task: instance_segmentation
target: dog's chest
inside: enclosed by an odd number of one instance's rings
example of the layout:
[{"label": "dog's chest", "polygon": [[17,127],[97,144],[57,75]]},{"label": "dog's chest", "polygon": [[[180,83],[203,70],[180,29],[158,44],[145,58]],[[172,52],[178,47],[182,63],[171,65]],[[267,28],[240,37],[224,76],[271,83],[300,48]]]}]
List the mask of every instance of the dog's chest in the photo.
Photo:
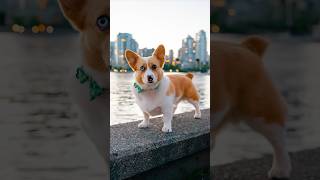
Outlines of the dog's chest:
[{"label": "dog's chest", "polygon": [[165,107],[166,106],[163,105],[172,103],[172,97],[166,95],[167,90],[170,82],[168,78],[164,77],[161,81],[161,82],[158,88],[154,90],[146,90],[139,93],[135,88],[136,87],[132,86],[132,90],[134,95],[135,95],[136,102],[140,108],[143,112],[146,112],[153,116],[157,115],[161,115]]},{"label": "dog's chest", "polygon": [[156,91],[145,91],[147,92],[143,92],[136,95],[136,101],[139,106],[144,112],[148,112],[151,115],[158,115],[162,113],[161,108],[163,101],[165,98],[165,97]]}]

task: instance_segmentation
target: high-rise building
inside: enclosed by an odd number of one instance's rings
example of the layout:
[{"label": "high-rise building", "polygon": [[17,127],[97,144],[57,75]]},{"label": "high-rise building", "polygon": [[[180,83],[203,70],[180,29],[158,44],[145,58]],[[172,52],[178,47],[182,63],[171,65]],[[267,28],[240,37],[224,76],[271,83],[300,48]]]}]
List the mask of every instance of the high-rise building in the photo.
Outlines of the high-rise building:
[{"label": "high-rise building", "polygon": [[196,44],[193,38],[189,35],[188,34],[187,38],[182,41],[182,47],[179,51],[179,58],[181,61],[183,67],[186,68],[193,68],[195,64],[195,50]]},{"label": "high-rise building", "polygon": [[118,62],[117,53],[116,43],[115,41],[111,41],[110,44],[110,65],[114,67],[117,66],[118,66]]},{"label": "high-rise building", "polygon": [[142,48],[144,49],[139,49],[139,52],[140,56],[145,57],[152,56],[153,53],[155,49],[153,48],[150,49],[146,48]]},{"label": "high-rise building", "polygon": [[207,49],[207,43],[206,34],[204,30],[200,30],[196,35],[196,51],[195,58],[198,59],[201,64],[203,64],[207,63],[208,59],[207,58],[208,54]]},{"label": "high-rise building", "polygon": [[117,55],[118,59],[117,61],[117,65],[121,67],[128,68],[128,65],[125,59],[125,55],[124,54],[126,49],[129,49],[135,52],[139,51],[138,50],[138,44],[136,40],[134,38],[133,40],[132,34],[126,33],[119,33],[117,36],[117,44],[116,42],[117,48]]},{"label": "high-rise building", "polygon": [[170,49],[169,52],[168,58],[171,64],[173,62],[174,58],[174,53],[172,49]]}]

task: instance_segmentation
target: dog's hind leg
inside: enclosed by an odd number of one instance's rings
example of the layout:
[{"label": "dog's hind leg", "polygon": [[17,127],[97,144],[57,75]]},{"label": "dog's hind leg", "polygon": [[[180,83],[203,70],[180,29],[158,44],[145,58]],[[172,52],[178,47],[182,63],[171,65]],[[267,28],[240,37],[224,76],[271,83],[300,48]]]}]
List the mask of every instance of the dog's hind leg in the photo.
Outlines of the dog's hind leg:
[{"label": "dog's hind leg", "polygon": [[286,131],[284,126],[276,123],[267,123],[261,118],[257,118],[250,120],[246,121],[246,122],[250,127],[264,136],[270,143],[273,147],[273,160],[272,167],[268,173],[268,177],[271,178],[288,178],[290,177],[291,167],[290,157],[289,156],[286,145]]},{"label": "dog's hind leg", "polygon": [[189,100],[187,101],[194,106],[195,110],[194,118],[197,119],[201,119],[201,113],[199,105],[199,101]]}]

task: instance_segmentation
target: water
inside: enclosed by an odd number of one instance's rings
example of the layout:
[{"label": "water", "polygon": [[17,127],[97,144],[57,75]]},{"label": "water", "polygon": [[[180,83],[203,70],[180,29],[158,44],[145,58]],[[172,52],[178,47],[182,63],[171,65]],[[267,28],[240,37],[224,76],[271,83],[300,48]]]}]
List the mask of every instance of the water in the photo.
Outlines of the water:
[{"label": "water", "polygon": [[[111,125],[116,124],[135,121],[143,119],[143,115],[140,109],[136,104],[130,87],[133,81],[133,73],[118,73],[112,72],[110,76],[110,90],[111,92],[110,97],[111,103],[110,101],[111,108],[110,113]],[[206,73],[194,73],[193,82],[197,88],[199,92],[200,98],[200,109],[210,108],[210,75]],[[186,102],[181,102],[178,106],[177,111],[176,109],[176,114],[189,111],[193,111],[194,109],[192,105]]]},{"label": "water", "polygon": [[[287,135],[288,133],[288,146],[290,152],[320,147],[320,123],[319,119],[320,115],[320,80],[319,82],[320,73],[319,69],[320,65],[320,43],[312,41],[309,37],[292,38],[287,35],[271,35],[267,37],[271,40],[271,45],[268,49],[264,60],[267,69],[272,78],[286,100],[289,110],[289,117]],[[256,158],[272,153],[271,147],[264,138],[258,135],[249,128],[241,124],[237,127],[231,126],[224,130],[218,138],[216,145],[214,163],[218,165],[232,162],[236,160],[245,159]],[[242,37],[230,35],[221,36],[217,35],[211,39],[225,39],[238,42]]]}]

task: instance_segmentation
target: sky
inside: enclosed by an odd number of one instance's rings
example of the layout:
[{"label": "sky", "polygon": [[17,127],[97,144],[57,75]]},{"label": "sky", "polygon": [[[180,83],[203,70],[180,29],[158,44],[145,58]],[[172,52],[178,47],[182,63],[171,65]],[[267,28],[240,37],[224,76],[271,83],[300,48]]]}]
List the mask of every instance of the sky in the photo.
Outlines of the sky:
[{"label": "sky", "polygon": [[112,41],[116,40],[116,37],[119,32],[123,32],[131,33],[133,37],[139,44],[140,49],[145,47],[150,48],[155,48],[160,44],[165,44],[167,55],[169,49],[174,49],[174,55],[177,56],[177,52],[181,45],[183,39],[190,35],[195,38],[195,34],[202,29],[206,32],[208,53],[210,48],[210,34],[208,33],[210,29],[210,0],[110,0],[111,34],[110,40]]}]

